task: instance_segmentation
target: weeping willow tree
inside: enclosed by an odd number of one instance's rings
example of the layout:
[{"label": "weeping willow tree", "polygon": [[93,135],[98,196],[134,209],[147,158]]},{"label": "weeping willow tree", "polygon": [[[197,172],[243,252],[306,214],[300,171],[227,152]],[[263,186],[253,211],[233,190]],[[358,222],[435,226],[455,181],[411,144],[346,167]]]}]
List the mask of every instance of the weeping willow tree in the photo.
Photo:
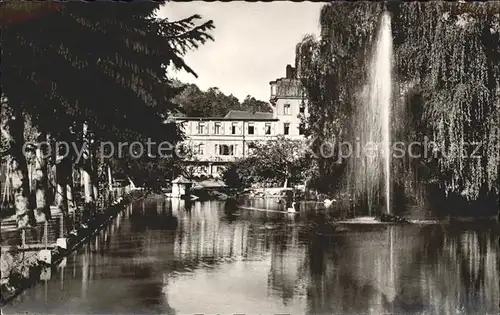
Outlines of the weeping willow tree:
[{"label": "weeping willow tree", "polygon": [[[86,201],[95,202],[98,194],[96,190],[100,166],[96,165],[97,155],[96,148],[101,141],[111,141],[117,146],[119,142],[139,141],[145,144],[148,139],[157,143],[164,141],[174,143],[183,137],[173,122],[165,125],[165,119],[173,112],[177,112],[177,105],[170,101],[183,87],[174,87],[166,72],[166,67],[171,66],[195,74],[182,58],[185,53],[212,39],[208,31],[214,28],[212,20],[198,23],[201,17],[196,14],[178,22],[156,17],[155,13],[162,3],[141,1],[125,6],[110,2],[88,3],[81,2],[63,3],[41,3],[19,4],[14,1],[2,1],[0,19],[2,26],[2,89],[8,100],[4,107],[14,114],[5,117],[5,126],[12,126],[14,116],[20,122],[24,113],[29,113],[39,131],[58,141],[74,144],[79,148],[84,144],[92,142],[85,162],[74,166],[75,156],[70,154],[56,160],[61,211],[65,214],[68,209],[67,190],[72,184],[72,168],[77,167],[90,174],[92,188],[85,191],[94,195]],[[9,133],[9,140],[14,149],[23,143],[18,131],[23,126],[14,123],[16,133]],[[24,182],[24,170],[13,174],[20,174],[19,184]],[[23,160],[17,149],[9,151]],[[91,140],[84,129],[88,129],[93,136]],[[24,163],[19,162],[20,168],[25,169]],[[122,153],[121,158],[131,158]],[[27,225],[20,221],[19,226]]]},{"label": "weeping willow tree", "polygon": [[[310,107],[309,135],[321,142],[335,140],[353,141],[352,119],[355,108],[363,105],[361,96],[367,79],[368,66],[381,13],[385,10],[391,12],[393,33],[395,92],[393,112],[401,118],[392,122],[394,138],[407,142],[418,141],[422,144],[419,152],[429,154],[414,158],[393,159],[393,166],[397,183],[406,193],[415,195],[422,185],[427,188],[432,185],[445,195],[456,196],[466,200],[477,200],[486,195],[498,195],[499,165],[499,129],[500,121],[499,82],[500,76],[498,62],[500,57],[499,44],[500,6],[496,3],[335,3],[323,6],[320,17],[321,38],[317,40],[309,35],[297,46],[297,66],[302,68],[303,83],[308,91]],[[340,182],[334,176],[344,175],[343,185],[349,185],[349,161],[334,162],[330,159],[320,158],[320,185],[330,190],[337,188],[331,183]]]},{"label": "weeping willow tree", "polygon": [[414,82],[412,97],[418,96],[421,101],[413,103],[409,110],[419,125],[413,124],[413,130],[423,132],[437,144],[437,154],[426,161],[435,167],[428,177],[436,181],[446,193],[458,193],[470,201],[492,191],[498,194],[499,151],[500,147],[499,133],[500,115],[500,74],[498,66],[500,37],[500,6],[496,3],[448,3],[418,4],[414,3],[394,8],[395,35],[398,79],[401,82]]},{"label": "weeping willow tree", "polygon": [[[324,6],[320,13],[321,35],[319,41],[309,34],[296,47],[296,65],[299,70],[302,82],[307,91],[309,103],[309,115],[305,134],[314,140],[311,146],[319,157],[317,175],[312,181],[312,186],[327,192],[349,185],[349,176],[342,176],[348,173],[349,165],[346,160],[341,160],[321,157],[321,146],[326,143],[335,144],[332,148],[335,152],[326,152],[328,156],[339,157],[339,144],[343,141],[351,141],[353,123],[352,118],[357,106],[362,106],[361,93],[367,78],[367,59],[376,29],[379,14],[382,10],[380,5],[368,5],[364,3],[343,3]],[[338,180],[343,177],[343,181]]]}]

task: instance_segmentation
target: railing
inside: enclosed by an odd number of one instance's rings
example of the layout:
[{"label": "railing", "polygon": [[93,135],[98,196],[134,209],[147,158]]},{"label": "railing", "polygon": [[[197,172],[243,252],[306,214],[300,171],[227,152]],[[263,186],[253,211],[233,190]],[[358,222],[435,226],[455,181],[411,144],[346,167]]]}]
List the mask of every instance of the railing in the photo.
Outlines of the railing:
[{"label": "railing", "polygon": [[[53,247],[57,239],[61,237],[65,234],[65,227],[73,225],[76,219],[76,215],[75,211],[70,211],[65,221],[62,214],[56,206],[51,206],[51,214],[52,218],[45,223],[41,223],[31,229],[18,230],[15,215],[1,220],[1,239],[0,241],[2,248],[18,247],[18,249],[31,249],[35,247]],[[113,201],[123,196],[131,191],[130,186],[113,188],[110,193],[108,199],[108,205],[101,205],[101,207],[107,207]],[[81,204],[76,212],[82,213]]]}]

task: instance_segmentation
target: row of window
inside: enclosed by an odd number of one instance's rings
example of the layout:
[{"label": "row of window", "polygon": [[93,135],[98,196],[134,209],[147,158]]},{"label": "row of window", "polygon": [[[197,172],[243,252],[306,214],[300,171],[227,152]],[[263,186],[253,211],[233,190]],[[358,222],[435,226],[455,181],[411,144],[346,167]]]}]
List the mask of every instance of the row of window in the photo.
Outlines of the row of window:
[{"label": "row of window", "polygon": [[[209,172],[209,167],[204,165],[200,165],[195,167],[196,172],[204,174],[208,174]],[[221,175],[216,173],[221,173],[226,168],[223,166],[212,166],[212,175]]]},{"label": "row of window", "polygon": [[[289,104],[284,104],[283,107],[283,115],[291,115],[291,105]],[[304,114],[305,112],[305,104],[302,103],[299,108],[299,112],[300,114]]]},{"label": "row of window", "polygon": [[[206,126],[204,122],[200,122],[199,121],[197,130],[198,134],[205,134]],[[223,130],[222,125],[220,122],[216,122],[214,130],[215,134],[219,134],[217,135],[223,134]],[[247,126],[247,134],[251,135],[255,134],[255,127],[253,123],[249,123]],[[271,132],[271,124],[266,122],[265,127],[265,134],[270,136]],[[233,123],[231,127],[231,134],[236,135],[237,133],[237,124]]]},{"label": "row of window", "polygon": [[[253,123],[249,123],[247,126],[247,134],[250,135],[254,135],[255,133],[255,127]],[[215,134],[219,135],[223,134],[222,130],[222,126],[220,122],[216,122],[214,130],[215,130]],[[198,125],[198,134],[205,134],[205,128],[206,126],[204,122],[199,122]],[[290,123],[284,123],[284,127],[283,132],[284,135],[289,135],[290,129]],[[270,135],[271,133],[271,124],[266,122],[265,127],[265,135]],[[231,127],[231,134],[236,135],[237,126],[238,125],[234,124]],[[303,128],[299,126],[299,134],[303,134],[302,129],[303,131]]]},{"label": "row of window", "polygon": [[[215,154],[217,155],[232,156],[236,154],[237,146],[238,145],[223,145],[215,144]],[[194,153],[198,155],[204,155],[205,148],[205,144],[201,143],[194,147]]]}]

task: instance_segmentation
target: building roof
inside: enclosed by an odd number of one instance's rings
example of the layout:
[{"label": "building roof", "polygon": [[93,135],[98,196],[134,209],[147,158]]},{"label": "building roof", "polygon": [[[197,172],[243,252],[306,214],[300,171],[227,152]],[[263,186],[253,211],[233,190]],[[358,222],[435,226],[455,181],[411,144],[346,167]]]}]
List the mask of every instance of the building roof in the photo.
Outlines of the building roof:
[{"label": "building roof", "polygon": [[183,184],[189,184],[193,182],[187,179],[183,176],[182,175],[178,177],[172,181],[172,183]]},{"label": "building roof", "polygon": [[223,188],[228,186],[222,181],[220,180],[214,180],[208,179],[210,180],[206,180],[195,183],[194,188]]},{"label": "building roof", "polygon": [[253,113],[249,111],[235,110],[231,110],[223,117],[175,117],[174,119],[182,121],[183,120],[193,120],[206,121],[210,120],[227,121],[233,120],[256,121],[277,121],[278,119],[273,117],[273,113],[267,112],[255,112]]},{"label": "building roof", "polygon": [[253,119],[257,120],[262,119],[273,119],[273,113],[265,112],[255,112],[253,113],[249,111],[235,110],[230,110],[226,115],[224,118],[237,119]]}]

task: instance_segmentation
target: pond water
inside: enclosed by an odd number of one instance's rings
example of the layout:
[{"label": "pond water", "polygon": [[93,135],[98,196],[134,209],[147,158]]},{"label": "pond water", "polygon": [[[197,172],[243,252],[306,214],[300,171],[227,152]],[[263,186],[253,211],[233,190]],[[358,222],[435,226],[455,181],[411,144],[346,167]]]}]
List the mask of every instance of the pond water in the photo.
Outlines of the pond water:
[{"label": "pond water", "polygon": [[[317,231],[333,210],[312,204],[300,206],[299,215],[228,208],[223,202],[196,202],[190,205],[178,200],[171,201],[156,197],[130,205],[104,232],[44,276],[45,280],[27,291],[3,308],[3,314],[41,313],[46,314],[381,314],[497,314],[500,309],[499,273],[500,265],[497,246],[499,226],[495,221],[406,225],[348,224],[327,235],[317,235]],[[247,201],[246,206],[279,208],[274,200]]]}]

